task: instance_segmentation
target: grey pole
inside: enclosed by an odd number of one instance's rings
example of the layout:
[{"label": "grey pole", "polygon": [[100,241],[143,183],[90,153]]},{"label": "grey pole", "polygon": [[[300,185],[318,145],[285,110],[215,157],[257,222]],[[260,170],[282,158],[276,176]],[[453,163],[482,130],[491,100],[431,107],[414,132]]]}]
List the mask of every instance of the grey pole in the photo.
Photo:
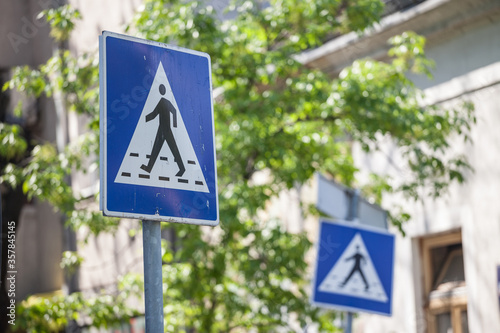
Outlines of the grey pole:
[{"label": "grey pole", "polygon": [[162,277],[161,237],[161,231],[160,222],[147,220],[143,220],[143,240],[144,262],[145,315],[146,333],[159,333],[164,331],[163,326],[164,319],[163,316],[163,300]]},{"label": "grey pole", "polygon": [[345,332],[347,333],[351,333],[352,331],[353,313],[351,312],[347,312],[346,324],[346,328]]},{"label": "grey pole", "polygon": [[351,198],[350,202],[348,215],[347,220],[350,221],[355,220],[358,216],[358,206],[359,204],[360,190],[358,189],[351,191]]},{"label": "grey pole", "polygon": [[[349,211],[348,215],[347,220],[355,220],[358,216],[358,208],[360,191],[359,190],[355,190],[352,192],[352,196],[350,202]],[[346,324],[346,328],[345,332],[348,333],[352,333],[353,312],[347,312]]]}]

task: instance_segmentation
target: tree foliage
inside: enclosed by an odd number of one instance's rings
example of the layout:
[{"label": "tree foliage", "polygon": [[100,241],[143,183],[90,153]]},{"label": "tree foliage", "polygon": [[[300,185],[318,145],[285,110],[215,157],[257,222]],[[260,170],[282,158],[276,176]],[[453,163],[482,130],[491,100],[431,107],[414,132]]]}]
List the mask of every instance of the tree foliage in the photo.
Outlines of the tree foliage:
[{"label": "tree foliage", "polygon": [[[112,292],[102,293],[99,295],[86,295],[81,292],[76,292],[69,295],[64,295],[60,294],[49,297],[42,297],[32,296],[23,301],[17,309],[16,320],[16,327],[24,328],[31,332],[59,332],[73,320],[78,320],[83,326],[92,327],[100,327],[111,328],[122,323],[124,319],[139,315],[138,312],[126,306],[126,302],[129,297],[139,297],[143,289],[134,288],[130,288],[130,284],[135,286],[140,285],[141,281],[128,281],[124,279],[118,282],[118,288]],[[134,277],[127,277],[129,280]]]},{"label": "tree foliage", "polygon": [[[296,60],[298,54],[321,45],[326,40],[350,31],[362,32],[380,19],[384,7],[380,0],[342,1],[320,0],[236,1],[224,12],[217,12],[203,1],[178,1],[146,0],[129,28],[132,33],[145,38],[207,52],[211,56],[215,100],[215,116],[221,226],[215,230],[183,225],[169,225],[176,233],[176,242],[164,244],[165,330],[169,332],[239,332],[252,328],[262,333],[282,329],[288,332],[314,324],[325,330],[335,330],[332,323],[335,312],[322,312],[310,306],[307,298],[308,270],[304,256],[311,244],[304,233],[292,234],[284,230],[281,222],[260,214],[269,200],[282,191],[304,183],[316,172],[320,171],[349,186],[358,186],[352,152],[352,143],[359,143],[366,152],[378,151],[380,138],[390,138],[400,149],[405,159],[407,175],[404,183],[396,184],[384,175],[374,175],[372,186],[365,192],[379,201],[386,192],[400,192],[414,199],[424,196],[438,197],[454,182],[462,182],[469,165],[463,156],[453,156],[450,152],[450,140],[458,135],[469,141],[468,131],[475,120],[470,104],[450,110],[420,104],[421,93],[406,76],[410,72],[429,75],[431,63],[424,55],[424,38],[410,32],[392,38],[389,63],[368,59],[357,60],[334,79]],[[95,234],[115,228],[118,222],[80,208],[79,201],[66,181],[68,174],[82,168],[84,159],[98,154],[98,75],[96,54],[77,56],[62,50],[40,68],[18,67],[4,89],[17,89],[33,96],[50,95],[57,91],[63,94],[66,109],[89,117],[89,134],[59,152],[51,143],[37,143],[28,151],[17,126],[3,125],[0,129],[0,139],[8,143],[0,152],[4,157],[13,161],[3,172],[2,181],[14,187],[21,186],[26,194],[49,202],[67,216],[68,224],[76,228],[86,226]],[[25,328],[34,329],[64,324],[87,306],[85,297],[72,296],[23,304],[18,312],[21,318],[34,317],[34,321],[21,321]],[[65,6],[45,13],[53,28],[53,36],[61,40],[67,38],[79,14]],[[401,227],[409,215],[392,211],[393,223]],[[265,172],[267,181],[257,183],[255,175]],[[109,311],[111,323],[119,316],[113,311]],[[120,308],[124,320],[131,313]],[[106,322],[105,317],[93,323],[97,326]],[[129,283],[125,288],[137,288],[137,283]],[[21,155],[25,156],[24,163],[18,163]]]}]

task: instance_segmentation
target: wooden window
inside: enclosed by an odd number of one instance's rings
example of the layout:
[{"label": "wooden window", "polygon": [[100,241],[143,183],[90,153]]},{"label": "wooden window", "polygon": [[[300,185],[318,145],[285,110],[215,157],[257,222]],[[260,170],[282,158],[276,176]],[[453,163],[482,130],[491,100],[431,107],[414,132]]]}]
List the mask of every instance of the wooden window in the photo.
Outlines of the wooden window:
[{"label": "wooden window", "polygon": [[460,230],[448,233],[430,236],[421,238],[424,303],[424,309],[427,320],[427,332],[432,333],[468,333],[466,284],[464,270],[464,266],[461,235]]}]

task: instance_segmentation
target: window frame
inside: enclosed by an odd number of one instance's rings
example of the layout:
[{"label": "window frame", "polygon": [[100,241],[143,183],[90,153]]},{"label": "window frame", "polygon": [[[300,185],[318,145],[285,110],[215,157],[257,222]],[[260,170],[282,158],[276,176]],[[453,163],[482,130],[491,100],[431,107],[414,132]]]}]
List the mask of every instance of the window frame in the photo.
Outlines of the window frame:
[{"label": "window frame", "polygon": [[[462,313],[467,311],[467,298],[466,293],[462,293],[448,297],[437,298],[431,299],[430,295],[434,287],[434,283],[433,278],[435,274],[432,263],[432,250],[441,247],[450,246],[456,244],[462,244],[462,234],[460,229],[456,230],[452,230],[446,233],[437,234],[423,237],[420,240],[420,245],[422,257],[421,265],[423,282],[423,296],[424,311],[427,323],[427,333],[437,333],[437,316],[444,313],[450,313],[453,333],[464,333],[461,317]],[[443,271],[438,278],[444,274],[446,268],[451,264],[452,255],[445,262],[443,266]],[[451,254],[458,251],[454,250]]]}]

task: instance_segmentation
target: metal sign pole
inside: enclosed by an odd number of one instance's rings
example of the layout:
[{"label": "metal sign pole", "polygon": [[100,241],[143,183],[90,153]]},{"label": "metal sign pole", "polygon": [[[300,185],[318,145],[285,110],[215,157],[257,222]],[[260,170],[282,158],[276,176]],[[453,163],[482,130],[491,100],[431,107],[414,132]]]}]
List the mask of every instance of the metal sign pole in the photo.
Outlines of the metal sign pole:
[{"label": "metal sign pole", "polygon": [[[215,134],[210,55],[205,53],[106,31],[99,38],[100,136],[100,186],[101,192],[100,208],[106,216],[140,219],[143,225],[144,285],[146,333],[163,332],[163,305],[161,239],[160,221],[215,226],[219,223]],[[132,94],[138,87],[147,92],[143,99],[127,106],[136,117],[116,117],[113,111],[114,102]],[[198,202],[201,194],[204,205],[189,208],[188,215],[184,205],[173,205],[172,202]],[[165,140],[177,163],[172,163],[167,155],[160,156]],[[173,114],[173,125],[163,126],[164,112]],[[160,116],[160,124],[151,120]],[[150,143],[156,140],[158,144],[151,147]],[[175,86],[189,89],[170,89]],[[158,108],[162,110],[159,115],[155,112]],[[123,67],[135,69],[123,71]]]},{"label": "metal sign pole", "polygon": [[351,312],[347,312],[346,324],[346,328],[345,332],[347,333],[351,333],[352,331],[353,313]]},{"label": "metal sign pole", "polygon": [[144,262],[145,315],[146,327],[146,333],[152,333],[163,332],[163,300],[162,277],[161,237],[161,229],[159,221],[143,220],[143,240]]},{"label": "metal sign pole", "polygon": [[[359,202],[360,190],[355,190],[352,192],[352,196],[350,201],[348,217],[347,220],[355,220],[358,216],[358,206]],[[346,324],[346,328],[345,333],[352,333],[353,313],[351,312],[347,312]]]}]

